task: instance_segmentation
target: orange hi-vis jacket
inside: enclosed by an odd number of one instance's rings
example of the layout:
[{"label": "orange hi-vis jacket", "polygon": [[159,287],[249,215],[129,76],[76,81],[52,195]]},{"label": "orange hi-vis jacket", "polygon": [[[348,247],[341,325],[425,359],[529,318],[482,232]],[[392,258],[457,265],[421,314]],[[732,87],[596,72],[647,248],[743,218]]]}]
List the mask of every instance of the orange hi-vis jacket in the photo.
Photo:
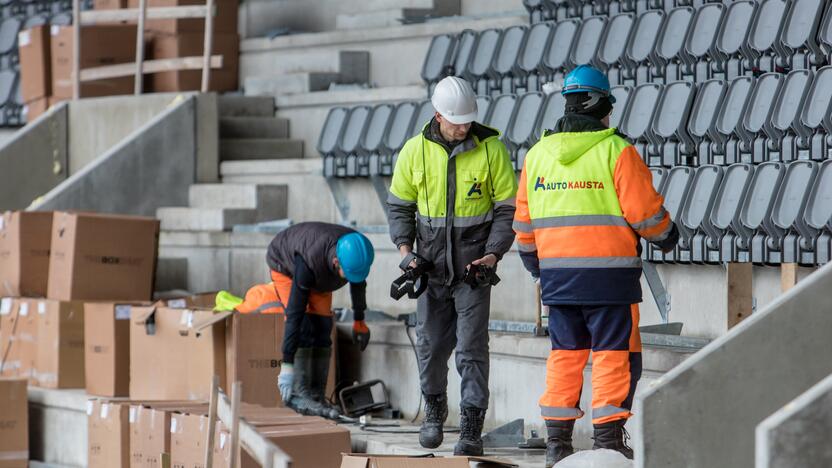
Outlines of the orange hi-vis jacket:
[{"label": "orange hi-vis jacket", "polygon": [[541,281],[543,303],[547,305],[575,305],[632,304],[641,302],[639,236],[656,243],[668,238],[673,226],[669,216],[663,207],[663,198],[653,189],[651,173],[633,146],[613,129],[604,128],[597,120],[587,131],[548,133],[527,153],[520,179],[514,225],[521,257],[527,269]]}]

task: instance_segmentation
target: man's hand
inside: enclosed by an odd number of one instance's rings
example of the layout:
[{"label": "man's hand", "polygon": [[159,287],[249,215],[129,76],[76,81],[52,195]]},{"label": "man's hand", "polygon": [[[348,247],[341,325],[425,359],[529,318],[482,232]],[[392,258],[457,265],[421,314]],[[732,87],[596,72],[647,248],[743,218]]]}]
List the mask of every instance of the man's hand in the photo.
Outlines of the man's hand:
[{"label": "man's hand", "polygon": [[292,396],[292,390],[294,377],[293,364],[287,363],[282,363],[281,367],[281,371],[278,377],[278,385],[281,396],[284,403],[288,403]]},{"label": "man's hand", "polygon": [[497,263],[497,257],[493,254],[488,254],[483,257],[472,262],[472,265],[484,265],[488,267],[493,268]]},{"label": "man's hand", "polygon": [[364,320],[356,320],[353,322],[353,326],[352,335],[353,343],[359,345],[362,352],[366,349],[370,340],[370,331],[366,324]]},{"label": "man's hand", "polygon": [[[399,251],[401,255],[402,259],[408,255],[412,252],[412,248],[410,245],[404,244],[399,247]],[[413,260],[409,265],[410,268],[415,268],[417,265],[416,260]]]}]

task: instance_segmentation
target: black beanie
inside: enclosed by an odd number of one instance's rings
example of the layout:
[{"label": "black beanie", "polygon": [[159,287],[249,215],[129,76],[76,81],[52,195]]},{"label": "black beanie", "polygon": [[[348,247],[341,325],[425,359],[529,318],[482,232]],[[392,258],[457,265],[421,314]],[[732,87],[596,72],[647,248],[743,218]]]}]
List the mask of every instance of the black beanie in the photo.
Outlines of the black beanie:
[{"label": "black beanie", "polygon": [[595,104],[590,107],[585,107],[588,102],[596,96],[590,96],[589,93],[580,92],[578,93],[572,93],[565,95],[566,102],[565,107],[566,113],[575,113],[590,116],[600,120],[610,114],[613,108],[611,101],[605,96],[601,96]]}]

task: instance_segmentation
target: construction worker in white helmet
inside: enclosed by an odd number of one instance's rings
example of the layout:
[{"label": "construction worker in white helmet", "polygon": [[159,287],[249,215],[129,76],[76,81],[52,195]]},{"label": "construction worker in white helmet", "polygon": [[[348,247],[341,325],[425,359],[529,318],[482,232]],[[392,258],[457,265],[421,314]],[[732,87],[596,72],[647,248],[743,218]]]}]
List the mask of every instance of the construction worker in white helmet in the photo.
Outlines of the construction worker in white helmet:
[{"label": "construction worker in white helmet", "polygon": [[[417,346],[421,390],[425,399],[425,417],[420,430],[420,444],[426,448],[437,448],[443,441],[443,426],[448,414],[447,386],[448,360],[456,350],[456,366],[461,378],[460,436],[454,454],[475,456],[483,453],[481,434],[489,399],[488,379],[489,374],[488,329],[491,287],[497,264],[512,245],[515,237],[512,229],[517,182],[507,149],[500,140],[498,131],[476,122],[477,100],[471,85],[463,79],[451,76],[439,81],[430,100],[436,112],[420,133],[406,142],[398,157],[388,197],[390,236],[403,257],[411,258],[412,253],[418,254],[419,260],[433,264],[426,291],[417,298]],[[404,270],[416,264],[403,262]]]}]

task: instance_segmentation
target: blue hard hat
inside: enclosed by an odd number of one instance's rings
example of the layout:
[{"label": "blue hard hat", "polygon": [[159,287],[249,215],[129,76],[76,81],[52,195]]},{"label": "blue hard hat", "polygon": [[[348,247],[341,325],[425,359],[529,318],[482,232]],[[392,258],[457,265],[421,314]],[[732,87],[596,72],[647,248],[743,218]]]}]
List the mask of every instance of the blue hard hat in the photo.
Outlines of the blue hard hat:
[{"label": "blue hard hat", "polygon": [[351,283],[360,283],[364,281],[369,274],[374,258],[374,249],[369,239],[365,236],[357,232],[353,232],[341,236],[338,240],[336,248],[336,254],[347,281]]},{"label": "blue hard hat", "polygon": [[615,103],[615,98],[610,93],[610,85],[607,76],[601,71],[596,68],[589,65],[579,65],[566,76],[562,90],[562,95],[581,92],[592,92],[599,93],[607,97],[611,103]]}]

